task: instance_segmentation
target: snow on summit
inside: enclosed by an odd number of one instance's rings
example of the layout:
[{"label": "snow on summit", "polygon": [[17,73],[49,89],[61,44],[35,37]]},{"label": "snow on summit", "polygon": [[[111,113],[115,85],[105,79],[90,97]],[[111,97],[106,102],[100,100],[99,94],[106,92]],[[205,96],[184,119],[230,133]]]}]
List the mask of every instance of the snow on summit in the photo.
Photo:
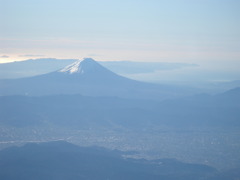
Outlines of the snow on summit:
[{"label": "snow on summit", "polygon": [[84,58],[82,61],[80,60],[77,61],[72,64],[67,66],[59,71],[57,72],[61,72],[69,74],[76,74],[74,73],[83,74],[90,74],[95,73],[93,74],[100,73],[105,73],[110,71],[108,70],[99,64],[94,60],[90,58]]},{"label": "snow on summit", "polygon": [[79,60],[75,62],[74,63],[67,66],[59,71],[60,72],[69,73],[70,74],[77,73],[81,73],[82,75],[83,71],[80,67],[81,61]]}]

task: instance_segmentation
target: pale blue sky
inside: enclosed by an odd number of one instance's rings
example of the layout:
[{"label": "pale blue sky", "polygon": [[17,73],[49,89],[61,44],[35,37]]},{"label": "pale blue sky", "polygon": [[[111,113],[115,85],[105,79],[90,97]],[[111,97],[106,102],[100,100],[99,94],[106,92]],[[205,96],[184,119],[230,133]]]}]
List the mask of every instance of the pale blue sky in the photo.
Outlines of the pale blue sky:
[{"label": "pale blue sky", "polygon": [[239,64],[240,58],[240,0],[120,0],[12,0],[0,0],[1,14],[0,18],[1,22],[0,35],[0,62],[6,62],[16,60],[20,60],[37,57],[74,58],[92,57],[97,60],[122,60],[145,61],[182,62],[187,62],[200,64],[205,63],[209,64],[219,62],[232,63],[234,67]]}]

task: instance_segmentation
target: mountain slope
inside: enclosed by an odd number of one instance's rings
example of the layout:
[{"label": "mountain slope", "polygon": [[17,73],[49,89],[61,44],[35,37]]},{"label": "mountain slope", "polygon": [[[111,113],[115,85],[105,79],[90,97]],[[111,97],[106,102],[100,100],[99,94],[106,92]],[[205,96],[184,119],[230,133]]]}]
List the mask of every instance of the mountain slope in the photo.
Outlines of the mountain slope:
[{"label": "mountain slope", "polygon": [[[0,79],[6,79],[17,78],[30,77],[34,75],[38,75],[56,71],[67,66],[71,63],[75,63],[76,59],[64,59],[44,58],[40,58],[38,59],[30,59],[22,61],[18,61],[7,63],[0,63]],[[155,62],[147,61],[149,62],[115,61],[97,61],[103,66],[118,74],[127,74],[125,75],[144,73],[149,73],[160,70],[170,70],[182,68],[187,67],[196,67],[196,64],[178,63]]]},{"label": "mountain slope", "polygon": [[129,79],[118,75],[105,68],[92,59],[87,58],[80,62],[78,61],[71,65],[61,70],[46,74],[32,77],[26,78],[7,80],[0,80],[0,96],[9,95],[24,95],[37,96],[59,94],[79,94],[93,96],[113,96],[129,98],[158,99],[163,99],[177,97],[186,94],[186,90],[170,86],[157,85],[155,84],[141,82]]},{"label": "mountain slope", "polygon": [[41,58],[39,59],[31,59],[22,61],[18,61],[7,63],[0,63],[0,79],[4,79],[19,78],[34,76],[51,72],[55,71],[64,67],[76,61],[76,59],[65,59],[45,58]]}]

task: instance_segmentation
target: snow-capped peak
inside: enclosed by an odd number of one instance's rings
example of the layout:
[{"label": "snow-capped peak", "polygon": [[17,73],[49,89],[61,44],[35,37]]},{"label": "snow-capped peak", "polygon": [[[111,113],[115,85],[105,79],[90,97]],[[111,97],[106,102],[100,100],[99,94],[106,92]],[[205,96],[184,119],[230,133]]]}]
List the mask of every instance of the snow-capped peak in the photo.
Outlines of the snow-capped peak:
[{"label": "snow-capped peak", "polygon": [[77,73],[82,74],[93,72],[105,71],[105,69],[94,60],[90,58],[85,58],[81,61],[79,60],[70,65],[67,66],[59,71],[57,72],[61,72],[69,74],[73,74]]},{"label": "snow-capped peak", "polygon": [[67,66],[59,71],[60,72],[68,73],[71,74],[75,73],[79,73],[83,74],[84,72],[82,68],[80,67],[81,61],[79,60],[75,62],[74,63]]},{"label": "snow-capped peak", "polygon": [[81,61],[79,60],[68,66],[57,72],[59,72],[69,74],[82,74],[87,75],[85,74],[91,75],[102,76],[107,74],[105,73],[109,73],[110,71],[99,64],[94,60],[90,58],[85,58]]}]

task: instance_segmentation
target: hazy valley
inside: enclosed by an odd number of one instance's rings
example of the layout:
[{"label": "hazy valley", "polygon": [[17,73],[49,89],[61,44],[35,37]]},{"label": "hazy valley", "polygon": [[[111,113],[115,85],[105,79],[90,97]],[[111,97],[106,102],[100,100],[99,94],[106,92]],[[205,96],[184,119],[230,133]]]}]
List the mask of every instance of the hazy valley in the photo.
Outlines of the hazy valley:
[{"label": "hazy valley", "polygon": [[[238,174],[229,176],[229,169],[236,173],[240,167],[240,103],[240,88],[236,86],[224,92],[212,94],[203,93],[198,89],[175,85],[156,84],[139,81],[120,76],[104,67],[92,59],[88,58],[74,63],[56,71],[40,75],[16,79],[0,79],[0,86],[0,145],[1,149],[15,145],[22,145],[29,142],[37,143],[62,140],[82,146],[99,146],[112,150],[116,149],[127,153],[122,156],[136,159],[143,158],[150,160],[168,158],[187,163],[200,164],[213,168],[210,174],[201,176],[206,179],[222,178],[229,179],[239,177]],[[183,178],[193,179],[193,175],[197,179],[201,177],[194,174]],[[162,177],[161,173],[157,175],[152,179]],[[172,179],[174,176],[164,178]]]}]

